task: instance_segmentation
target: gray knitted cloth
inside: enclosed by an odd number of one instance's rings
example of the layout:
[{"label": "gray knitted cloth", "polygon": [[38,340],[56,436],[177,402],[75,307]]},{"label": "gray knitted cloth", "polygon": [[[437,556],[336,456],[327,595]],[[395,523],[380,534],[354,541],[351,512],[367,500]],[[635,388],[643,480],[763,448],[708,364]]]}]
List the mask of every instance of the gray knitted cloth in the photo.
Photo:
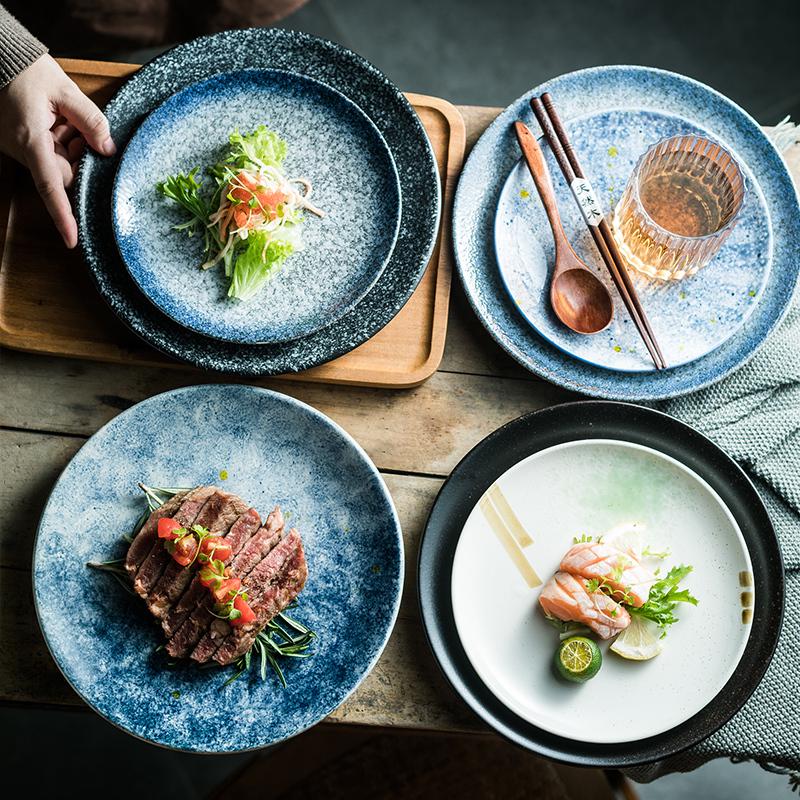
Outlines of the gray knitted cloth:
[{"label": "gray knitted cloth", "polygon": [[797,299],[785,322],[748,364],[728,378],[703,391],[665,403],[661,409],[703,432],[736,460],[749,475],[762,496],[780,541],[786,570],[786,609],[782,633],[772,662],[762,682],[742,709],[719,731],[690,750],[665,761],[628,771],[630,778],[645,783],[670,772],[687,772],[710,760],[726,756],[735,760],[755,760],[768,769],[795,773],[794,782],[800,769],[800,619],[800,303]]}]

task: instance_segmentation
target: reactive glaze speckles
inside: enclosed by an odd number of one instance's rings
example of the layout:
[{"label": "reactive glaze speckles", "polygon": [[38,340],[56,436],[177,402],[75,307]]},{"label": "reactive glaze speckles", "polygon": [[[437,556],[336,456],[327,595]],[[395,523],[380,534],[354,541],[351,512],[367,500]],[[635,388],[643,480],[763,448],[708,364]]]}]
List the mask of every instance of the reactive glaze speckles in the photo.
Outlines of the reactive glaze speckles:
[{"label": "reactive glaze speckles", "polygon": [[[329,326],[357,303],[377,280],[392,252],[400,221],[400,190],[393,158],[382,136],[360,109],[339,93],[320,83],[288,72],[272,70],[248,70],[218,76],[194,85],[171,97],[150,115],[132,137],[121,160],[114,187],[112,218],[120,253],[141,290],[167,315],[197,332],[227,341],[249,343],[290,341]],[[292,255],[254,297],[245,302],[227,298],[228,281],[221,266],[201,271],[203,240],[172,229],[187,218],[186,212],[160,195],[155,187],[165,176],[198,168],[202,180],[205,168],[224,158],[230,133],[235,129],[247,134],[264,124],[288,143],[284,169],[287,177],[306,177],[313,183],[313,203],[325,212],[323,219],[306,212],[302,230],[304,249]]]},{"label": "reactive glaze speckles", "polygon": [[76,190],[79,221],[79,242],[99,291],[120,318],[153,346],[172,356],[204,368],[250,375],[298,371],[331,359],[355,348],[387,324],[404,305],[425,271],[438,231],[440,204],[439,177],[433,153],[422,124],[401,92],[367,61],[341,46],[300,33],[275,29],[254,29],[227,32],[181,45],[152,61],[128,80],[105,109],[117,144],[125,144],[144,116],[177,91],[216,74],[250,68],[287,69],[318,80],[343,93],[368,115],[385,139],[393,155],[400,180],[403,210],[396,246],[386,268],[366,297],[332,326],[292,342],[266,345],[241,345],[214,340],[189,331],[160,312],[141,294],[119,258],[110,220],[110,200],[117,159],[106,160],[88,152],[81,163]]},{"label": "reactive glaze speckles", "polygon": [[[140,738],[172,748],[198,752],[232,752],[267,746],[303,731],[334,710],[364,678],[381,653],[396,617],[403,580],[403,552],[399,525],[391,499],[378,472],[358,445],[341,429],[317,411],[289,397],[251,386],[194,386],[150,398],[116,417],[83,446],[58,479],[43,514],[33,555],[34,595],[42,631],[56,662],[75,690],[103,717]],[[282,663],[289,686],[284,690],[271,674],[264,683],[255,673],[221,689],[230,671],[185,666],[168,670],[155,650],[163,638],[140,599],[124,591],[111,577],[85,568],[85,562],[124,556],[120,536],[130,530],[143,507],[137,481],[158,485],[218,484],[240,495],[264,516],[277,502],[302,534],[309,566],[309,578],[294,614],[319,633],[313,658]]]},{"label": "reactive glaze speckles", "polygon": [[[592,364],[620,371],[651,372],[656,369],[624,306],[546,142],[542,141],[549,165],[567,237],[580,257],[593,267],[609,289],[616,308],[611,326],[595,336],[581,336],[566,329],[552,314],[546,290],[554,258],[553,236],[526,165],[520,161],[511,171],[499,197],[494,229],[496,256],[503,283],[522,314],[543,337],[568,354]],[[694,277],[673,284],[636,279],[636,287],[668,364],[673,367],[699,359],[732,337],[754,310],[768,278],[772,254],[770,223],[763,195],[751,172],[744,168],[749,189],[739,221],[718,255]],[[567,125],[569,137],[606,209],[614,209],[639,156],[658,140],[674,134],[707,134],[702,129],[674,116],[649,111],[615,110],[578,119]]]},{"label": "reactive glaze speckles", "polygon": [[[459,182],[453,213],[454,245],[457,265],[470,302],[487,330],[516,360],[541,377],[585,394],[631,400],[654,400],[690,392],[715,381],[742,365],[756,350],[785,315],[797,282],[798,268],[796,253],[800,238],[800,212],[797,195],[783,160],[752,118],[725,97],[688,78],[650,68],[617,66],[588,69],[560,77],[541,85],[516,101],[489,127],[471,153]],[[566,355],[536,333],[515,306],[502,283],[494,250],[494,213],[505,179],[520,158],[511,125],[519,117],[534,130],[539,130],[528,103],[530,97],[549,90],[567,126],[579,119],[620,109],[644,110],[688,121],[728,145],[755,178],[770,220],[773,252],[769,278],[750,317],[733,336],[709,354],[692,362],[660,373],[624,373],[591,365]]]}]

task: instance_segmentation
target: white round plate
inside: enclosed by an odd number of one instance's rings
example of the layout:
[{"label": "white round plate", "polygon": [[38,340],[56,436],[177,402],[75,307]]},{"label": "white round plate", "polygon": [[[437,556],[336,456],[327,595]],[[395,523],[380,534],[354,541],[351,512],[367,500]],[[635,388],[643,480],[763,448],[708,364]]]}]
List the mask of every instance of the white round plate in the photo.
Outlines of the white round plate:
[{"label": "white round plate", "polygon": [[497,536],[478,501],[468,518],[458,542],[452,569],[452,604],[457,631],[471,664],[491,692],[513,712],[537,727],[568,739],[590,743],[634,742],[670,730],[703,709],[723,688],[739,662],[750,634],[749,614],[742,605],[754,605],[754,588],[741,586],[752,573],[751,560],[739,526],[717,493],[698,475],[674,459],[648,447],[617,440],[597,439],[567,442],[533,454],[504,473],[486,493],[498,488],[532,543],[519,549],[528,565],[546,584],[576,535],[598,535],[624,522],[642,522],[652,540],[671,549],[660,574],[680,562],[695,567],[685,584],[699,600],[697,608],[682,603],[678,611],[679,621],[669,629],[661,654],[647,662],[629,662],[608,651],[608,643],[601,644],[604,665],[596,677],[584,684],[570,684],[555,676],[551,663],[560,638],[542,614],[538,601],[542,585],[531,588]]}]

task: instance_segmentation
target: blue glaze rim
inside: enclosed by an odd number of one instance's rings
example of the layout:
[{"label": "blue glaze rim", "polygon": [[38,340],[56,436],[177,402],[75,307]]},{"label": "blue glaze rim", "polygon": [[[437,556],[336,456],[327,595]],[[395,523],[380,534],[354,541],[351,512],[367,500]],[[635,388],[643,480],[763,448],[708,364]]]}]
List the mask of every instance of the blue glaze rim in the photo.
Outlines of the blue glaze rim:
[{"label": "blue glaze rim", "polygon": [[[635,402],[660,400],[690,393],[720,380],[749,361],[787,314],[797,287],[800,267],[792,255],[800,240],[800,195],[780,154],[750,115],[722,94],[696,80],[671,72],[644,66],[618,65],[587,68],[554,78],[525,93],[504,110],[479,139],[466,162],[455,195],[453,210],[453,236],[456,265],[471,306],[492,338],[521,365],[542,378],[587,396]],[[510,302],[502,285],[503,301],[493,296],[485,302],[476,289],[476,275],[497,271],[491,232],[493,217],[471,236],[467,217],[478,207],[495,207],[495,197],[508,174],[504,164],[498,163],[496,153],[502,146],[504,161],[517,162],[509,127],[516,117],[525,120],[535,131],[537,124],[527,104],[531,97],[549,91],[558,104],[560,87],[580,87],[590,103],[597,82],[613,87],[632,82],[655,85],[655,91],[676,91],[704,107],[707,119],[686,118],[720,141],[753,172],[767,201],[775,241],[771,275],[756,309],[737,332],[717,349],[690,363],[656,373],[615,372],[565,355],[532,330],[515,308],[516,320],[497,322],[487,305]],[[663,113],[673,113],[667,109],[656,108]],[[778,226],[789,228],[779,232]]]},{"label": "blue glaze rim", "polygon": [[[54,482],[42,511],[33,542],[31,585],[34,607],[39,627],[51,658],[70,687],[100,717],[118,729],[140,740],[167,750],[202,755],[213,755],[252,752],[289,740],[313,727],[347,701],[371,672],[383,653],[397,621],[405,580],[405,554],[402,530],[393,499],[379,470],[358,442],[343,428],[316,408],[292,397],[275,391],[245,384],[197,384],[168,391],[146,398],[108,421],[86,440],[61,471]],[[213,750],[175,746],[146,736],[135,730],[127,728],[110,718],[85,695],[73,681],[66,667],[57,659],[41,614],[37,592],[36,565],[41,531],[56,488],[67,470],[88,444],[120,420],[127,413],[138,407],[156,403],[161,399],[204,390],[224,391],[228,390],[245,391],[270,397],[314,418],[333,431],[356,453],[372,476],[390,513],[396,536],[398,573],[390,615],[383,634],[357,680],[335,704],[320,711],[314,720],[284,736],[248,747]]]},{"label": "blue glaze rim", "polygon": [[[379,279],[393,253],[400,227],[402,202],[399,178],[394,158],[382,134],[362,109],[339,91],[316,79],[284,69],[247,68],[239,70],[221,73],[189,85],[172,95],[147,115],[129,139],[120,158],[112,188],[111,209],[111,221],[119,254],[129,273],[141,291],[156,307],[178,323],[200,334],[225,341],[246,344],[278,343],[302,338],[333,324],[362,300]],[[273,75],[300,85],[307,84],[321,93],[327,92],[361,123],[373,138],[372,143],[386,160],[392,179],[393,195],[386,200],[394,210],[394,226],[383,258],[360,283],[358,292],[337,307],[336,311],[318,322],[298,330],[292,335],[270,336],[268,327],[256,332],[243,332],[228,324],[223,324],[217,329],[208,325],[194,312],[190,304],[179,308],[169,296],[148,280],[150,269],[143,261],[135,243],[135,234],[122,234],[119,219],[119,200],[120,182],[125,179],[126,170],[132,157],[131,147],[139,145],[142,138],[155,133],[150,127],[158,124],[163,116],[181,110],[209,88],[242,78],[263,78],[266,83]]]},{"label": "blue glaze rim", "polygon": [[[80,163],[75,188],[79,246],[97,290],[111,309],[132,332],[165,355],[203,369],[250,377],[299,372],[341,356],[373,337],[397,315],[421,281],[437,243],[442,210],[442,190],[437,161],[423,124],[402,92],[369,61],[339,44],[300,32],[282,29],[249,28],[205,36],[177,46],[156,57],[127,79],[104,109],[119,146],[126,141],[139,119],[165,98],[189,83],[229,70],[230,66],[276,68],[289,61],[299,74],[318,79],[341,90],[369,116],[384,136],[394,157],[400,179],[403,202],[418,201],[403,210],[396,247],[382,275],[367,296],[335,325],[293,342],[264,345],[240,345],[204,337],[175,323],[143,297],[120,263],[107,209],[92,203],[92,195],[109,193],[117,158],[104,159],[87,149]],[[224,66],[214,70],[215,52],[225,52]],[[247,59],[231,61],[230,53],[244,48]],[[136,112],[139,95],[147,95],[148,108]]]}]

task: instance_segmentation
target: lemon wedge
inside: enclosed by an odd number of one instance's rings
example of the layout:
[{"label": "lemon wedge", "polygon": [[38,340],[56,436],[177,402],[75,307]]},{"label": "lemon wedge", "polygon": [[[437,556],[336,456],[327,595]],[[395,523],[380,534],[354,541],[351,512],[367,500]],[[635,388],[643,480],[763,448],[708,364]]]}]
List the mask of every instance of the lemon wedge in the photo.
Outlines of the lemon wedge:
[{"label": "lemon wedge", "polygon": [[611,651],[626,659],[640,661],[652,659],[660,653],[662,649],[660,630],[657,625],[650,620],[632,614],[631,624],[621,632],[610,647]]}]

